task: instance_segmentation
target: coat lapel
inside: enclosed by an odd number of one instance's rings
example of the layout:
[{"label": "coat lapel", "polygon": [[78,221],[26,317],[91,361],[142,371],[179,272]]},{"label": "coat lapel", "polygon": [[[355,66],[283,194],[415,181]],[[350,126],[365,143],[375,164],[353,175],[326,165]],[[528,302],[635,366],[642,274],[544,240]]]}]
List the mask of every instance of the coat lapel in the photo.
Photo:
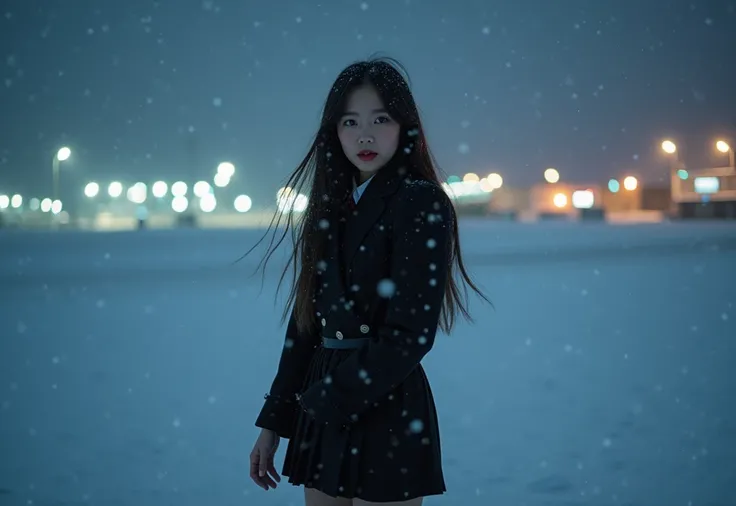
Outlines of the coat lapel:
[{"label": "coat lapel", "polygon": [[401,179],[401,171],[390,167],[386,167],[378,172],[368,185],[359,201],[355,210],[349,215],[345,224],[343,259],[346,267],[350,265],[363,240],[372,227],[384,212],[386,205],[386,199],[397,190]]}]

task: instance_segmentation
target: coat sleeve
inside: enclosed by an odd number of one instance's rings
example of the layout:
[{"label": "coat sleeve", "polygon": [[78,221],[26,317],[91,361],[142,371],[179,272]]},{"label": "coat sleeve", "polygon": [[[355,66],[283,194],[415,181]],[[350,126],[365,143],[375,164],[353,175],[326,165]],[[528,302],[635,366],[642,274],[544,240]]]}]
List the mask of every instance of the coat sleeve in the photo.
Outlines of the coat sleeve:
[{"label": "coat sleeve", "polygon": [[308,366],[316,345],[315,339],[298,331],[293,309],[287,327],[285,339],[276,375],[269,392],[265,397],[265,401],[255,423],[257,427],[273,430],[281,437],[292,438],[295,424],[295,420],[300,408],[297,402],[297,395],[302,388]]},{"label": "coat sleeve", "polygon": [[378,401],[383,399],[414,370],[433,345],[443,303],[446,283],[450,270],[450,253],[452,234],[452,204],[442,188],[429,183],[414,183],[403,188],[395,198],[397,208],[394,214],[392,255],[390,261],[390,279],[377,281],[377,296],[389,297],[385,320],[377,330],[376,338],[350,355],[324,379],[308,388],[299,398],[301,408],[312,416],[317,422],[344,426],[356,421]]}]

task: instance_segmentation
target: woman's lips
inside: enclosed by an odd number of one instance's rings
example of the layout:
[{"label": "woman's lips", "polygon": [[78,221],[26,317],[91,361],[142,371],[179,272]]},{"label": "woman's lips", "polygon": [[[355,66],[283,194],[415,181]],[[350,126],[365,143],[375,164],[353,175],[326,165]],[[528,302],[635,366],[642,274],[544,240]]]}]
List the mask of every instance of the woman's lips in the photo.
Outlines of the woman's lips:
[{"label": "woman's lips", "polygon": [[370,161],[374,159],[377,155],[377,153],[369,151],[363,151],[359,153],[358,152],[358,156],[361,160],[366,161]]}]

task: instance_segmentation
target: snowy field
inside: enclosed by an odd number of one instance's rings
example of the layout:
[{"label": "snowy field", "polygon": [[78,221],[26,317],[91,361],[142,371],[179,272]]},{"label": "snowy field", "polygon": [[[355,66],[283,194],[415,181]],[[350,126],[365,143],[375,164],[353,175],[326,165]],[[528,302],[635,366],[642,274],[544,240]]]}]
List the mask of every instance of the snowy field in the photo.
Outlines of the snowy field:
[{"label": "snowy field", "polygon": [[[461,321],[453,336],[441,336],[425,362],[439,408],[448,494],[425,501],[426,505],[571,506],[734,506],[736,497],[736,227],[723,224],[668,224],[633,226],[551,224],[527,225],[465,221],[461,229],[468,266],[492,299],[496,310],[473,300],[475,326]],[[262,291],[259,277],[249,278],[255,257],[230,266],[259,236],[253,231],[167,231],[109,234],[56,233],[0,232],[0,505],[201,506],[302,504],[302,491],[287,484],[265,493],[248,479],[248,454],[257,432],[253,422],[275,371],[283,337],[273,296],[280,265],[271,263]]]}]

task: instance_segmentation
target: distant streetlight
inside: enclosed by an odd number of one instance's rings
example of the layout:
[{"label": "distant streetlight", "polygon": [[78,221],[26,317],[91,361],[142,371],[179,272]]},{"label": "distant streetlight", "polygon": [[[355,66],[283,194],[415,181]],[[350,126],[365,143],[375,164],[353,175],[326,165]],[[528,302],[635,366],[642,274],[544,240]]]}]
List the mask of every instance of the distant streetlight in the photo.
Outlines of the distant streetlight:
[{"label": "distant streetlight", "polygon": [[99,193],[99,184],[95,182],[89,182],[85,187],[84,192],[85,196],[89,198],[93,198],[97,196]]},{"label": "distant streetlight", "polygon": [[558,208],[563,208],[567,205],[568,201],[567,196],[563,193],[558,193],[554,195],[553,200],[554,205]]},{"label": "distant streetlight", "polygon": [[108,194],[111,198],[115,199],[121,196],[123,191],[123,187],[121,183],[117,181],[109,183],[108,190]]},{"label": "distant streetlight", "polygon": [[162,181],[156,181],[152,186],[152,193],[155,198],[161,198],[165,197],[168,191],[168,186],[166,182]]},{"label": "distant streetlight", "polygon": [[219,164],[217,170],[217,174],[223,174],[222,178],[223,177],[229,180],[231,178],[234,176],[235,168],[233,164],[229,162],[224,162]]},{"label": "distant streetlight", "polygon": [[240,195],[234,199],[234,204],[235,210],[240,213],[244,213],[249,211],[252,206],[252,201],[250,197],[246,195]]},{"label": "distant streetlight", "polygon": [[559,173],[556,169],[552,168],[547,168],[544,172],[544,178],[547,182],[552,184],[558,182],[560,178],[560,174]]},{"label": "distant streetlight", "polygon": [[638,186],[638,181],[636,177],[632,176],[629,176],[624,179],[623,184],[625,190],[630,191],[635,191]]},{"label": "distant streetlight", "polygon": [[677,148],[674,142],[670,140],[666,140],[662,142],[661,147],[664,152],[670,155],[672,155],[676,154],[677,150]]},{"label": "distant streetlight", "polygon": [[58,200],[59,186],[59,174],[60,162],[66,161],[71,155],[71,150],[67,147],[61,147],[58,151],[54,156],[52,162],[52,174],[53,196],[53,200]]},{"label": "distant streetlight", "polygon": [[491,188],[495,190],[501,188],[503,184],[503,179],[501,175],[497,173],[492,173],[487,176],[487,180]]},{"label": "distant streetlight", "polygon": [[719,139],[716,143],[716,149],[722,153],[728,154],[729,158],[729,167],[736,169],[736,163],[734,159],[734,151],[727,142]]}]

